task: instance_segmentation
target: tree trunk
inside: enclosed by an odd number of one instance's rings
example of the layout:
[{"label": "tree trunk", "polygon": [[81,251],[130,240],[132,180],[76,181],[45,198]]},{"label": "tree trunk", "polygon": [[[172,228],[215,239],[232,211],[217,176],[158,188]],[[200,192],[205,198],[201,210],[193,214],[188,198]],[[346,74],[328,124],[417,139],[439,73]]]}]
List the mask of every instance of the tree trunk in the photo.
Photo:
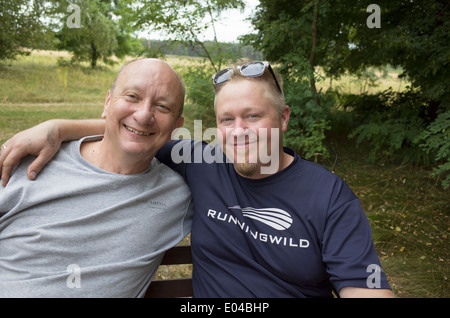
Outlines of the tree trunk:
[{"label": "tree trunk", "polygon": [[317,93],[314,76],[315,66],[315,53],[317,45],[317,24],[318,18],[319,0],[316,0],[314,4],[314,12],[312,28],[312,42],[309,61],[311,69],[313,73],[313,74],[310,80],[311,89],[313,94],[314,99],[317,105],[320,106],[320,102]]},{"label": "tree trunk", "polygon": [[91,44],[91,67],[93,70],[96,66],[96,64],[98,57],[98,53],[94,43],[92,41]]}]

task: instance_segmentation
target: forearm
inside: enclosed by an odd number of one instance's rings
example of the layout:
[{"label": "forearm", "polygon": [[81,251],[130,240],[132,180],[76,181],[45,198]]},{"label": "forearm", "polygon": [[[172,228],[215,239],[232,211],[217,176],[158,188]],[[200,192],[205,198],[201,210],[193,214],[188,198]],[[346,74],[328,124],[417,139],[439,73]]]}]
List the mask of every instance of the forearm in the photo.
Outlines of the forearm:
[{"label": "forearm", "polygon": [[54,119],[42,123],[36,126],[16,134],[1,147],[0,156],[0,170],[3,187],[7,184],[14,167],[21,159],[27,155],[33,155],[37,157],[30,165],[27,173],[29,178],[33,180],[50,159],[55,155],[63,141],[77,140],[85,136],[103,134],[105,125],[103,120],[76,120]]},{"label": "forearm", "polygon": [[104,133],[105,124],[103,119],[98,119],[74,120],[59,119],[55,119],[50,121],[54,127],[58,130],[58,137],[60,141],[64,141],[77,140],[85,136],[92,135],[99,135]]},{"label": "forearm", "polygon": [[341,298],[396,298],[396,297],[392,291],[388,289],[375,289],[363,288],[349,287],[345,287],[340,290],[339,294]]}]

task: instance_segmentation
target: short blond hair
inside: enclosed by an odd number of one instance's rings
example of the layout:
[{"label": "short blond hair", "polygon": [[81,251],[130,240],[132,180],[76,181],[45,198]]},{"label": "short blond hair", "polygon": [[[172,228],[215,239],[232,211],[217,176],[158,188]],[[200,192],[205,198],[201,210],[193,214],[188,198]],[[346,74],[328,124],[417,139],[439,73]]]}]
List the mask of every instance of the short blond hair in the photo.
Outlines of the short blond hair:
[{"label": "short blond hair", "polygon": [[217,107],[217,96],[221,90],[223,86],[227,85],[227,83],[234,81],[242,80],[246,80],[264,82],[268,84],[270,89],[269,92],[269,97],[279,117],[281,117],[283,111],[286,103],[283,91],[283,82],[281,77],[277,71],[273,70],[275,76],[277,80],[280,87],[280,91],[278,88],[272,75],[269,70],[265,69],[263,75],[256,77],[248,77],[241,74],[237,67],[244,64],[254,62],[249,59],[240,59],[235,63],[230,66],[234,71],[227,81],[223,83],[218,85],[214,85],[215,92],[214,109],[215,111]]}]

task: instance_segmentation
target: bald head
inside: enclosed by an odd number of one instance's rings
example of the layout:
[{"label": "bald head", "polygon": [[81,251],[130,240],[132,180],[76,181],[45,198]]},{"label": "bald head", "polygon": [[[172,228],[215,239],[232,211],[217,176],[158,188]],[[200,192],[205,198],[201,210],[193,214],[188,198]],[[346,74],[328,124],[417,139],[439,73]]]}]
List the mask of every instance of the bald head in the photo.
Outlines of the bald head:
[{"label": "bald head", "polygon": [[179,85],[177,90],[172,93],[177,96],[177,100],[179,104],[179,109],[178,116],[181,116],[183,109],[184,105],[185,93],[185,86],[183,81],[179,74],[166,62],[159,59],[151,58],[144,58],[142,59],[136,59],[126,63],[119,71],[112,83],[110,90],[110,94],[113,95],[114,90],[118,81],[120,81],[124,73],[129,73],[133,74],[133,72],[145,70],[148,74],[148,76],[153,76],[162,72],[177,81]]}]

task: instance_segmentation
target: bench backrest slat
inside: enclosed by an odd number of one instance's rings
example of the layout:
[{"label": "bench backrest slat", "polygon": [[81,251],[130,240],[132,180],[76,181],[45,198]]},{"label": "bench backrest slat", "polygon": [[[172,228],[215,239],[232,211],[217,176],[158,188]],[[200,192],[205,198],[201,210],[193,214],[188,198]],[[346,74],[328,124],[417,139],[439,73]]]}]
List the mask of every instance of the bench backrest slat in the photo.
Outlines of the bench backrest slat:
[{"label": "bench backrest slat", "polygon": [[[193,297],[192,278],[188,278],[171,279],[157,280],[153,280],[150,285],[144,297],[147,298],[163,298],[186,297]],[[192,264],[191,247],[187,245],[188,246],[176,246],[166,251],[163,259],[160,265],[173,265]]]}]

